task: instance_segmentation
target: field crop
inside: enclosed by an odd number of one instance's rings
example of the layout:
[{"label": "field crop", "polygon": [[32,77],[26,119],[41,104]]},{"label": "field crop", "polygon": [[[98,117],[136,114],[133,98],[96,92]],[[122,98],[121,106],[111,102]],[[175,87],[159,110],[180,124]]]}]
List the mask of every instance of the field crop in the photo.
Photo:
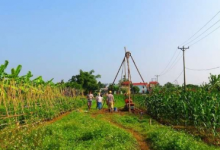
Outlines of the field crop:
[{"label": "field crop", "polygon": [[152,120],[152,124],[149,124],[151,118],[149,116],[145,116],[145,117],[141,119],[137,116],[133,115],[126,115],[122,116],[117,114],[113,116],[112,115],[112,120],[117,123],[120,124],[126,128],[131,129],[142,134],[146,139],[145,140],[151,145],[149,145],[151,149],[160,150],[212,150],[218,150],[219,148],[212,146],[210,146],[202,142],[201,139],[195,137],[191,135],[184,132],[175,131],[175,130],[170,127],[164,126],[157,123],[156,121]]},{"label": "field crop", "polygon": [[74,108],[76,104],[75,103],[75,96],[77,91],[74,89],[66,89],[60,84],[53,84],[52,80],[45,82],[41,76],[36,78],[32,80],[30,78],[34,75],[29,71],[25,76],[19,76],[21,69],[21,65],[14,69],[13,67],[11,70],[11,74],[7,74],[5,71],[8,65],[8,61],[4,61],[6,63],[0,66],[0,129],[7,127],[13,127],[26,124],[35,123],[44,120],[48,120],[53,118],[61,113],[68,111]]},{"label": "field crop", "polygon": [[163,91],[163,92],[155,90],[153,94],[148,96],[146,100],[146,104],[148,112],[149,113],[158,119],[162,118],[163,119],[167,119],[178,125],[179,124],[189,125],[193,125],[201,129],[212,131],[214,132],[216,129],[220,127],[220,106],[219,108],[220,102],[220,94],[218,93],[212,92],[208,92],[201,88],[196,91],[190,91],[184,92],[181,90],[176,90],[172,92],[168,91]]}]

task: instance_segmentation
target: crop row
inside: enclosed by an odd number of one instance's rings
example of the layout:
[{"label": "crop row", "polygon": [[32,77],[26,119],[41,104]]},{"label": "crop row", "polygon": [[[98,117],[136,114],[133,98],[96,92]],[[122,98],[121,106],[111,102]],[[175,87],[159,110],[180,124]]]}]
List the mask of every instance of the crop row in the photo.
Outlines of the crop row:
[{"label": "crop row", "polygon": [[218,92],[207,91],[205,88],[201,87],[196,90],[188,90],[184,92],[180,89],[176,89],[172,91],[165,89],[161,90],[160,88],[154,90],[152,94],[148,95],[146,99],[146,105],[148,113],[158,119],[163,120],[167,120],[174,125],[183,125],[187,126],[191,125],[196,127],[202,130],[215,132],[220,126],[220,93]]},{"label": "crop row", "polygon": [[76,97],[79,93],[75,89],[67,88],[63,87],[62,84],[53,84],[52,80],[45,82],[41,76],[31,80],[32,75],[30,71],[24,76],[19,76],[21,69],[20,65],[16,68],[11,69],[11,74],[6,73],[5,70],[8,65],[8,61],[4,61],[6,63],[0,66],[0,129],[7,127],[12,127],[21,125],[34,123],[39,121],[52,119],[57,116],[61,113],[68,111],[76,107]]}]

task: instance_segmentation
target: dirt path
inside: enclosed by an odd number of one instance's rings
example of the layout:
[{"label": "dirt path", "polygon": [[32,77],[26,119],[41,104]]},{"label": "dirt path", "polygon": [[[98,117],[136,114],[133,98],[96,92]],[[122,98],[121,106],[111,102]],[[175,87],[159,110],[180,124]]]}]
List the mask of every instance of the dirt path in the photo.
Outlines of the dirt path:
[{"label": "dirt path", "polygon": [[[128,132],[132,134],[137,141],[139,146],[141,150],[150,150],[148,145],[146,141],[146,138],[139,133],[135,131],[132,129],[125,128],[125,127],[120,124],[117,124],[119,123],[113,121],[112,118],[111,118],[114,113],[109,113],[107,109],[103,109],[100,111],[96,111],[91,113],[91,115],[94,119],[95,118],[98,116],[96,115],[105,114],[106,117],[104,118],[102,118],[102,120],[107,121],[112,124],[112,125],[117,127],[120,128],[121,128]],[[67,112],[51,120],[43,122],[43,124],[39,126],[38,127],[38,128],[42,126],[49,125],[55,122],[60,120],[64,117],[70,114],[70,112]],[[121,111],[117,112],[118,115],[126,115],[126,113]]]},{"label": "dirt path", "polygon": [[[94,119],[95,118],[98,116],[96,115],[105,114],[106,117],[102,119],[106,121],[107,121],[113,125],[119,128],[121,128],[128,132],[132,134],[137,141],[139,146],[141,150],[150,150],[150,149],[146,141],[146,138],[140,134],[141,133],[135,131],[132,129],[125,128],[125,127],[120,124],[117,124],[119,123],[113,121],[111,117],[114,113],[109,113],[108,110],[103,109],[102,111],[91,113],[91,115]],[[122,115],[126,115],[125,112],[120,111],[118,112],[117,113],[117,114]]]},{"label": "dirt path", "polygon": [[[53,120],[43,121],[38,124],[38,126],[34,127],[36,129],[37,128],[41,128],[42,126],[46,126],[51,124],[62,119],[64,117],[70,114],[72,112],[71,111],[65,112],[60,115],[59,116],[52,119]],[[31,128],[30,133],[31,131],[33,128]]]},{"label": "dirt path", "polygon": [[57,121],[62,119],[64,117],[70,114],[72,112],[70,111],[68,112],[66,112],[51,120],[45,122],[45,125],[48,125],[53,123]]}]

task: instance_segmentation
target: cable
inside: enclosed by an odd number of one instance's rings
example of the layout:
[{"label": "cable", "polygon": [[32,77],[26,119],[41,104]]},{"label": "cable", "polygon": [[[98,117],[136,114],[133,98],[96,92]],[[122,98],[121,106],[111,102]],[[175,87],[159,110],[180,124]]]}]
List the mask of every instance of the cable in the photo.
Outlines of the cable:
[{"label": "cable", "polygon": [[160,74],[163,74],[166,70],[168,66],[169,66],[175,55],[178,49],[177,48],[174,54],[165,68]]},{"label": "cable", "polygon": [[[162,76],[166,74],[168,72],[174,68],[179,61],[182,55],[180,55],[181,53],[180,51],[179,53],[175,60],[174,61],[174,62],[168,70],[162,74],[159,75]],[[179,58],[179,56],[180,56],[180,57]]]},{"label": "cable", "polygon": [[220,67],[220,66],[217,67],[205,69],[195,69],[187,68],[186,66],[186,69],[196,71],[206,71],[210,70],[219,69]]},{"label": "cable", "polygon": [[179,76],[172,82],[176,82],[174,81],[178,80],[178,78],[182,75],[183,71],[179,74]]},{"label": "cable", "polygon": [[220,27],[220,26],[218,27],[214,30],[202,38],[190,45],[190,47],[191,47],[196,44],[202,40],[207,37],[215,31],[219,29]]},{"label": "cable", "polygon": [[219,20],[216,22],[211,26],[199,35],[197,37],[190,41],[185,44],[186,45],[190,44],[191,43],[197,39],[210,29],[219,22],[220,22],[220,20]]},{"label": "cable", "polygon": [[188,39],[184,42],[180,45],[182,45],[189,41],[191,39],[199,32],[208,24],[220,13],[220,11],[218,11],[207,23],[203,26],[195,33]]}]

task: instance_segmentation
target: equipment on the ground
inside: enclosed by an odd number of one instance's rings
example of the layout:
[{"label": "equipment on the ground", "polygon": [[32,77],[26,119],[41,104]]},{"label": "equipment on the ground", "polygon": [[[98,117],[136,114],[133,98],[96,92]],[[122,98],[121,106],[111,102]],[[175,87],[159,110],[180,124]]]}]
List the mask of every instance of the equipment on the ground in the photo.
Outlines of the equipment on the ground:
[{"label": "equipment on the ground", "polygon": [[121,69],[124,63],[125,69],[126,67],[125,63],[126,64],[127,62],[127,71],[128,73],[126,78],[126,70],[124,71],[125,73],[124,79],[127,81],[128,78],[128,91],[126,96],[125,97],[125,104],[126,104],[124,109],[129,110],[129,112],[133,111],[135,108],[135,106],[131,98],[131,83],[132,85],[131,76],[129,62],[129,58],[131,58],[143,82],[145,87],[148,89],[147,85],[142,76],[140,73],[140,72],[130,52],[128,50],[127,52],[125,47],[125,49],[125,55],[120,66],[118,71],[116,75],[112,84],[113,86],[114,84],[119,72]]}]

